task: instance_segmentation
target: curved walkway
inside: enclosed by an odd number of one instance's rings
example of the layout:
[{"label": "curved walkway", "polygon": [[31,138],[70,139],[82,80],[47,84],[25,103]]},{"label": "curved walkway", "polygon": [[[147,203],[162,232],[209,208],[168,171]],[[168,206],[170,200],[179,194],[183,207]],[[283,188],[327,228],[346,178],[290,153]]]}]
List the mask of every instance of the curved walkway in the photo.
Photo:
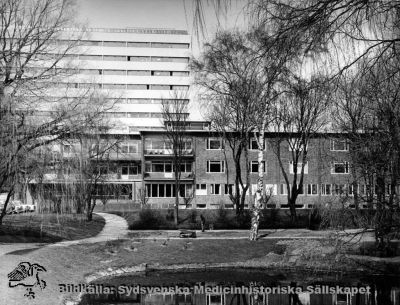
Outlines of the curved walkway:
[{"label": "curved walkway", "polygon": [[127,221],[123,218],[117,215],[105,213],[95,213],[105,219],[105,225],[101,232],[97,235],[93,237],[83,239],[67,241],[58,242],[53,244],[50,244],[49,247],[66,246],[81,244],[90,243],[104,242],[104,241],[120,239],[127,237],[128,229],[128,225]]},{"label": "curved walkway", "polygon": [[101,242],[105,241],[118,239],[127,237],[128,229],[128,224],[125,219],[119,216],[113,214],[103,213],[95,213],[104,218],[105,220],[105,224],[101,232],[97,235],[93,237],[83,239],[59,242],[51,244],[43,243],[0,243],[0,256],[9,253],[16,251],[22,251],[32,249],[42,248],[47,247],[60,247],[80,244]]}]

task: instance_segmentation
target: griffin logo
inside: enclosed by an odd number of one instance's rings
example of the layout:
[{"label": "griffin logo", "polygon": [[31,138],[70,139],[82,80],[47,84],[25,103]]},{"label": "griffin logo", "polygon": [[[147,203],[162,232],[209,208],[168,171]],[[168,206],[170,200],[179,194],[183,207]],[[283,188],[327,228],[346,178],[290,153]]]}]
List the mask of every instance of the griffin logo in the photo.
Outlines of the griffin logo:
[{"label": "griffin logo", "polygon": [[23,295],[29,299],[35,298],[35,293],[33,289],[39,287],[42,291],[46,286],[46,282],[40,278],[40,272],[46,272],[46,269],[42,266],[36,263],[32,264],[28,262],[21,262],[15,269],[8,274],[9,283],[9,287],[12,288],[16,287],[20,285],[21,286],[26,287],[26,293]]}]

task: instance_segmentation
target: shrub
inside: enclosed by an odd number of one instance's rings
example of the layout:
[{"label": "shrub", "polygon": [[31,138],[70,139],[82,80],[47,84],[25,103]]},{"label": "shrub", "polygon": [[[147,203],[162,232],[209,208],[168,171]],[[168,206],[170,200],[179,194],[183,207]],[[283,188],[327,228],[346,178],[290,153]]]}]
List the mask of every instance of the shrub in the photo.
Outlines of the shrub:
[{"label": "shrub", "polygon": [[168,208],[167,213],[165,217],[167,221],[174,221],[174,209],[169,209]]},{"label": "shrub", "polygon": [[133,229],[157,229],[166,224],[164,219],[158,210],[153,210],[149,208],[145,208],[140,211],[138,215],[139,218],[137,222],[134,223],[128,228]]},{"label": "shrub", "polygon": [[197,223],[197,211],[195,210],[191,210],[189,213],[188,218],[189,222],[193,224]]}]

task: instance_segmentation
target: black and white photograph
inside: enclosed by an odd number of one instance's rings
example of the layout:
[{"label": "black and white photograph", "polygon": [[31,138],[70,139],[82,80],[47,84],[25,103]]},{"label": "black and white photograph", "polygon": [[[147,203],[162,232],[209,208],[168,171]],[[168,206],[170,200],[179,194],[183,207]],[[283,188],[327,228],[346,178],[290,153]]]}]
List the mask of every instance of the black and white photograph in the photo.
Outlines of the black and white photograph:
[{"label": "black and white photograph", "polygon": [[400,305],[400,0],[0,0],[0,305]]}]

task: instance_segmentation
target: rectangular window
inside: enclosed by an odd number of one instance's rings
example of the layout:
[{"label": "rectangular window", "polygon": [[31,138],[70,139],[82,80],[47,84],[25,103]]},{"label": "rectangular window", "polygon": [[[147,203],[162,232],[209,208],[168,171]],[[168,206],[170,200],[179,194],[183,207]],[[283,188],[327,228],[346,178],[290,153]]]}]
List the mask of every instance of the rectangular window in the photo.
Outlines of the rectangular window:
[{"label": "rectangular window", "polygon": [[139,62],[148,62],[150,61],[150,57],[144,56],[129,56],[127,57],[128,61]]},{"label": "rectangular window", "polygon": [[186,77],[189,76],[189,72],[187,71],[172,71],[172,76],[182,77]]},{"label": "rectangular window", "polygon": [[210,173],[224,173],[225,171],[225,161],[207,161],[207,172]]},{"label": "rectangular window", "polygon": [[127,87],[128,90],[148,90],[149,86],[144,84],[128,84]]},{"label": "rectangular window", "polygon": [[[290,174],[294,174],[294,166],[293,161],[290,161],[289,164],[289,170]],[[301,174],[302,164],[301,162],[298,162],[297,167],[297,174]],[[304,167],[304,174],[308,174],[308,162],[307,162]]]},{"label": "rectangular window", "polygon": [[349,144],[347,140],[331,139],[330,144],[330,150],[333,151],[348,151],[349,149]]},{"label": "rectangular window", "polygon": [[287,184],[280,184],[280,194],[282,195],[286,195],[288,194],[287,189]]},{"label": "rectangular window", "polygon": [[121,152],[124,153],[137,153],[138,151],[138,143],[123,143],[121,146]]},{"label": "rectangular window", "polygon": [[334,188],[336,196],[337,195],[342,195],[346,193],[346,185],[344,184],[334,184]]},{"label": "rectangular window", "polygon": [[206,142],[206,149],[209,150],[219,150],[224,148],[222,139],[212,138],[208,138]]},{"label": "rectangular window", "polygon": [[320,187],[321,195],[326,196],[332,195],[332,189],[331,184],[321,184]]},{"label": "rectangular window", "polygon": [[[154,183],[156,184],[148,184],[146,185],[147,193],[148,197],[165,198],[170,198],[175,196],[175,190],[174,185],[169,183],[163,184],[158,184]],[[190,189],[191,185],[189,188],[185,186],[185,190],[186,190]]]},{"label": "rectangular window", "polygon": [[170,72],[168,71],[151,71],[151,75],[154,76],[170,76]]},{"label": "rectangular window", "polygon": [[128,42],[127,45],[129,47],[141,48],[145,48],[150,47],[150,42]]},{"label": "rectangular window", "polygon": [[152,48],[180,48],[185,49],[189,48],[189,44],[181,43],[167,43],[161,42],[163,43],[156,42],[152,42],[151,45]]},{"label": "rectangular window", "polygon": [[128,70],[127,73],[128,76],[149,76],[151,75],[151,71],[147,70]]},{"label": "rectangular window", "polygon": [[213,195],[221,195],[221,184],[210,184],[210,194]]},{"label": "rectangular window", "polygon": [[277,185],[275,184],[265,184],[265,192],[267,196],[270,196],[277,195]]},{"label": "rectangular window", "polygon": [[121,171],[121,175],[125,176],[130,175],[138,175],[138,166],[122,166]]},{"label": "rectangular window", "polygon": [[185,91],[189,90],[189,86],[185,85],[172,85],[171,88],[171,90],[180,90]]},{"label": "rectangular window", "polygon": [[318,185],[316,184],[307,184],[307,195],[318,195]]},{"label": "rectangular window", "polygon": [[104,41],[103,44],[103,46],[108,47],[126,47],[126,42],[122,41]]},{"label": "rectangular window", "polygon": [[79,74],[90,75],[100,75],[102,74],[102,70],[100,69],[79,69]]},{"label": "rectangular window", "polygon": [[151,85],[150,89],[153,90],[170,90],[170,85]]},{"label": "rectangular window", "polygon": [[[257,141],[255,138],[251,138],[249,142],[249,149],[252,150],[257,150],[259,149]],[[263,150],[265,150],[265,142],[264,140]]]},{"label": "rectangular window", "polygon": [[[79,45],[84,46],[100,46],[102,45],[102,41],[87,41],[83,40],[79,42]],[[77,42],[75,41],[64,41],[66,40],[62,41],[64,43],[68,45],[69,44]]]},{"label": "rectangular window", "polygon": [[333,174],[348,174],[349,172],[349,162],[345,161],[346,162],[333,162],[331,170],[332,175]]},{"label": "rectangular window", "polygon": [[187,63],[189,62],[189,58],[185,57],[151,57],[151,61],[154,62],[170,62],[183,63]]},{"label": "rectangular window", "polygon": [[175,196],[172,194],[175,194],[173,188],[175,187],[171,184],[166,184],[165,186],[166,190],[165,195],[167,197],[171,197]]},{"label": "rectangular window", "polygon": [[124,84],[103,84],[103,89],[120,89],[124,90],[126,89],[126,85]]},{"label": "rectangular window", "polygon": [[[104,69],[103,71],[103,75],[120,75],[125,76],[126,74],[126,70],[108,70]],[[96,69],[95,71],[97,71]]]},{"label": "rectangular window", "polygon": [[126,61],[127,59],[127,57],[125,56],[120,56],[108,55],[104,55],[103,58],[104,61]]},{"label": "rectangular window", "polygon": [[224,194],[227,195],[233,195],[234,193],[234,185],[232,184],[225,184],[225,190]]},{"label": "rectangular window", "polygon": [[[258,161],[251,161],[251,172],[254,173],[258,173],[259,168],[259,164]],[[265,161],[262,161],[263,167],[263,171],[265,174],[266,170],[266,166]]]},{"label": "rectangular window", "polygon": [[181,172],[188,173],[192,172],[192,163],[188,162],[185,162],[181,164]]},{"label": "rectangular window", "polygon": [[207,195],[207,189],[206,184],[196,184],[196,195]]}]

